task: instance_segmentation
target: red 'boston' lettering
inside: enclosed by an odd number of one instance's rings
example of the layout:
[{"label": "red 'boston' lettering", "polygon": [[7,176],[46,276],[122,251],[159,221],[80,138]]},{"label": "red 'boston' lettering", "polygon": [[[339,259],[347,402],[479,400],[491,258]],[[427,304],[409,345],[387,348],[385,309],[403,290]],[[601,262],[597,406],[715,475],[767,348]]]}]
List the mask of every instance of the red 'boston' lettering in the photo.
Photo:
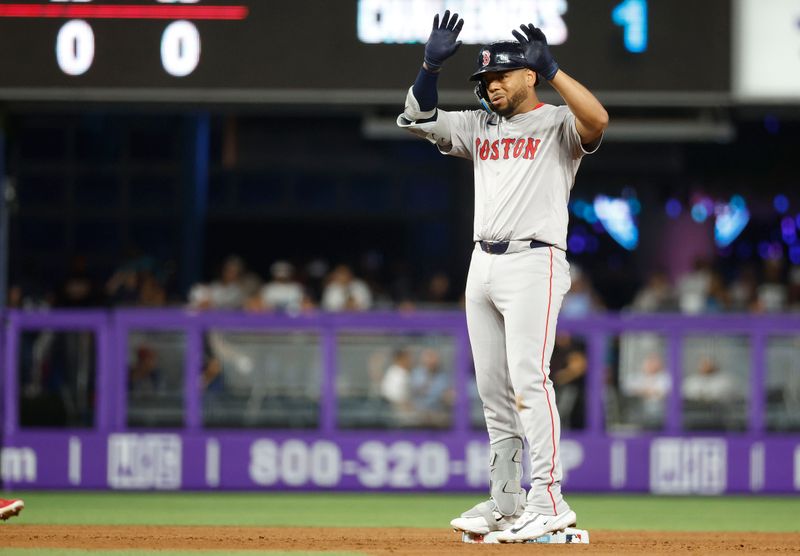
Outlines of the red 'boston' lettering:
[{"label": "red 'boston' lettering", "polygon": [[515,159],[519,157],[522,153],[526,142],[524,138],[520,138],[516,140],[516,141],[513,152],[513,156]]},{"label": "red 'boston' lettering", "polygon": [[489,144],[488,140],[484,140],[480,148],[479,155],[482,160],[486,160],[488,158],[489,152]]},{"label": "red 'boston' lettering", "polygon": [[502,153],[502,159],[506,160],[512,158],[517,159],[521,157],[532,161],[535,157],[542,139],[530,138],[504,138],[491,142],[487,139],[483,139],[479,137],[475,139],[475,156],[483,160],[499,160]]},{"label": "red 'boston' lettering", "polygon": [[510,146],[516,141],[512,138],[505,138],[500,141],[502,142],[504,146],[504,150],[503,159],[508,159],[509,157],[509,152]]},{"label": "red 'boston' lettering", "polygon": [[541,141],[540,139],[528,138],[525,152],[524,159],[531,159],[531,160],[535,158],[536,152]]}]

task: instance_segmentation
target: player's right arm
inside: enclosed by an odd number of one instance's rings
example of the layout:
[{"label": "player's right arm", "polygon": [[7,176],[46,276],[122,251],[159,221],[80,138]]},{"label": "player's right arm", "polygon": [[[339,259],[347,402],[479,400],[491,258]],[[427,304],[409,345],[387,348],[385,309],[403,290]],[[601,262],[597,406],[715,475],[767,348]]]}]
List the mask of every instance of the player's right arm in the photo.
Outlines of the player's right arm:
[{"label": "player's right arm", "polygon": [[[437,82],[439,73],[445,60],[453,56],[462,43],[457,38],[465,22],[454,13],[451,17],[448,9],[440,19],[438,14],[434,17],[432,31],[426,44],[424,61],[413,86],[409,89],[406,99],[404,112],[397,118],[397,125],[435,144],[443,153],[471,157],[463,148],[459,130],[464,128],[466,116],[461,114],[442,111],[437,108],[438,100]],[[465,146],[471,144],[468,140]]]}]

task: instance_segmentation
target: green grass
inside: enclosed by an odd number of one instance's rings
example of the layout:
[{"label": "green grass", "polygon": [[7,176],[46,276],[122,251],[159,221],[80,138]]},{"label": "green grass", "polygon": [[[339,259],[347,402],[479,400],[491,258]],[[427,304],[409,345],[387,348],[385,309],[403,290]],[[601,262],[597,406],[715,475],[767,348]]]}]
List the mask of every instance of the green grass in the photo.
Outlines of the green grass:
[{"label": "green grass", "polygon": [[[479,500],[477,495],[402,494],[264,493],[137,493],[81,492],[36,492],[13,492],[26,501],[26,507],[22,514],[8,523],[59,524],[292,526],[313,523],[319,527],[404,527],[447,528],[450,519]],[[578,514],[580,527],[590,529],[627,530],[738,531],[775,531],[800,532],[800,497],[659,497],[647,495],[570,495],[567,499]]]}]

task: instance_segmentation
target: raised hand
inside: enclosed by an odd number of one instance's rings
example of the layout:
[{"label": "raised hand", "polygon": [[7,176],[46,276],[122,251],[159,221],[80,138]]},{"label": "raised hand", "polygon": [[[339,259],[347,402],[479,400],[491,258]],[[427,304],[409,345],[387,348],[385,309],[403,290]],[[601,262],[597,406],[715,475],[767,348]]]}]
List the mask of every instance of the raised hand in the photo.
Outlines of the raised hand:
[{"label": "raised hand", "polygon": [[429,70],[439,70],[445,60],[453,56],[463,42],[456,40],[463,26],[464,21],[458,17],[457,13],[450,15],[449,10],[446,10],[440,22],[438,13],[434,17],[432,30],[428,40],[425,46],[425,54],[424,61]]},{"label": "raised hand", "polygon": [[519,26],[524,33],[524,35],[518,31],[514,30],[512,34],[522,46],[526,60],[532,69],[547,80],[552,80],[559,68],[551,53],[545,36],[541,29],[537,28],[532,24],[524,25]]}]

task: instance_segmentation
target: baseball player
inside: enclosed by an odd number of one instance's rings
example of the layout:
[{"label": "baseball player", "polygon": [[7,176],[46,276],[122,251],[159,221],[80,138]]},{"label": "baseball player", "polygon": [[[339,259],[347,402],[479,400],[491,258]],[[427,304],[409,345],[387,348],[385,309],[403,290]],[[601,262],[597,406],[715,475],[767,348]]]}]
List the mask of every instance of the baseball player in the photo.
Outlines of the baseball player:
[{"label": "baseball player", "polygon": [[[478,535],[496,531],[499,542],[523,542],[576,524],[576,516],[562,496],[560,485],[562,474],[559,451],[560,423],[549,373],[558,312],[570,282],[566,250],[569,195],[582,157],[598,149],[609,115],[593,94],[557,66],[541,30],[529,24],[512,33],[516,40],[491,43],[478,51],[476,71],[470,77],[483,110],[449,112],[437,109],[437,77],[445,61],[458,51],[463,20],[446,10],[441,19],[436,14],[418,77],[409,91],[398,125],[436,144],[441,153],[473,160],[475,185],[474,246],[466,287],[466,314],[477,379],[491,446],[490,469],[490,500],[480,503],[450,522],[455,529]],[[566,107],[539,103],[535,87],[542,80],[548,81],[566,102]],[[523,437],[529,442],[531,487],[527,494],[521,486]]]}]

